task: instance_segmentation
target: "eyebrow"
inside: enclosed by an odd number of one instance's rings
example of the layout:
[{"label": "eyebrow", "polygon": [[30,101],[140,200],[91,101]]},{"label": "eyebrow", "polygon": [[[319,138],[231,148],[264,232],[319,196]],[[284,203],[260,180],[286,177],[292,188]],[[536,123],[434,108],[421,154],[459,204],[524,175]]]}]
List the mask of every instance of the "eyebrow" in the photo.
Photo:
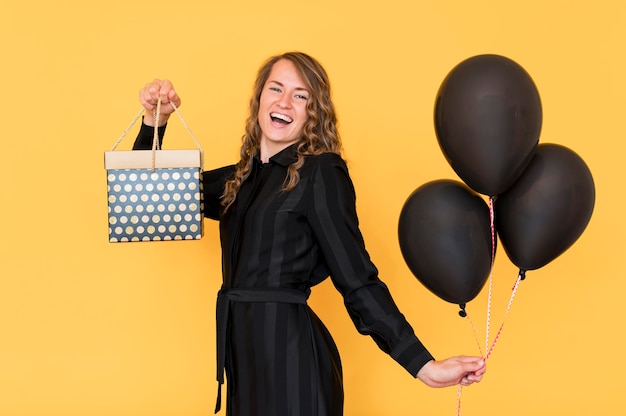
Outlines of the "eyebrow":
[{"label": "eyebrow", "polygon": [[[284,87],[284,84],[278,81],[273,80],[269,80],[266,82],[270,83],[274,83],[282,87]],[[307,88],[303,87],[295,87],[295,90],[302,91],[304,91],[309,92],[309,90]]]}]

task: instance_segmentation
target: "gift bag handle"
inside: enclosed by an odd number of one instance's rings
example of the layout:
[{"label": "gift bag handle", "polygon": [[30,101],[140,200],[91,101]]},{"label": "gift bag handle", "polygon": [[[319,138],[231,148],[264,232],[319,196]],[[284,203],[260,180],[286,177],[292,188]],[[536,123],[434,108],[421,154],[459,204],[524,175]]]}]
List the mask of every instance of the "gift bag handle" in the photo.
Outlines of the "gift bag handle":
[{"label": "gift bag handle", "polygon": [[[160,150],[158,132],[158,121],[160,116],[161,100],[159,96],[156,108],[153,112],[154,122],[154,132],[152,149],[153,155],[152,154],[153,172],[155,168],[155,160],[156,150]],[[203,171],[204,161],[204,154],[202,146],[188,126],[182,115],[174,103],[170,102],[185,128],[194,141],[200,152],[200,163],[201,171]],[[114,151],[145,111],[143,107],[137,114],[129,125],[116,142],[110,151]]]}]

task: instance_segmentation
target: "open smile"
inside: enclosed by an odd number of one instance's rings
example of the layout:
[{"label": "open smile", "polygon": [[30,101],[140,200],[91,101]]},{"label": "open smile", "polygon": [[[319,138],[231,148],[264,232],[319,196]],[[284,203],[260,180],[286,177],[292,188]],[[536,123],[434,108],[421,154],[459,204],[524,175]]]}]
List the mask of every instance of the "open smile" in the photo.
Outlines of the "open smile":
[{"label": "open smile", "polygon": [[280,124],[284,124],[287,125],[292,123],[293,119],[290,117],[286,115],[279,113],[273,112],[269,114],[272,120],[272,121]]}]

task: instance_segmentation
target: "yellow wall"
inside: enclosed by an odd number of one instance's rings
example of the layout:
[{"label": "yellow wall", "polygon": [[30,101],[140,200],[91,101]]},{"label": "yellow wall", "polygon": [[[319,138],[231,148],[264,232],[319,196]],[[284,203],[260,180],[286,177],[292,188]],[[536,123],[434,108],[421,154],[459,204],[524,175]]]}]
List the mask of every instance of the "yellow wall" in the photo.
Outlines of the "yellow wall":
[{"label": "yellow wall", "polygon": [[[358,208],[368,248],[398,303],[435,356],[480,353],[469,323],[457,316],[457,307],[435,297],[413,277],[403,261],[397,240],[397,221],[403,202],[416,187],[430,180],[456,177],[438,148],[432,120],[434,97],[441,82],[452,66],[475,54],[496,53],[516,60],[531,74],[541,94],[544,119],[541,142],[558,142],[576,151],[589,165],[596,183],[597,200],[593,217],[583,236],[563,255],[522,282],[482,383],[462,391],[463,415],[557,415],[624,414],[624,291],[623,184],[626,10],[623,0],[573,1],[336,1],[294,2],[225,1],[44,1],[4,2],[0,16],[2,150],[0,154],[0,416],[189,416],[210,414],[214,403],[214,299],[221,278],[216,224],[207,221],[205,238],[198,242],[115,244],[107,243],[106,184],[103,157],[139,109],[137,91],[155,76],[173,79],[184,101],[181,111],[206,150],[207,169],[235,161],[250,89],[257,67],[269,55],[291,49],[303,50],[320,59],[331,75],[347,157],[358,194]],[[313,293],[311,304],[332,330],[344,358],[347,415],[456,415],[456,389],[429,390],[353,329],[338,295],[326,282]],[[495,261],[491,335],[500,325],[517,271],[500,250]],[[484,291],[468,308],[483,345],[487,295]],[[175,119],[167,141],[186,146],[192,142]]]}]

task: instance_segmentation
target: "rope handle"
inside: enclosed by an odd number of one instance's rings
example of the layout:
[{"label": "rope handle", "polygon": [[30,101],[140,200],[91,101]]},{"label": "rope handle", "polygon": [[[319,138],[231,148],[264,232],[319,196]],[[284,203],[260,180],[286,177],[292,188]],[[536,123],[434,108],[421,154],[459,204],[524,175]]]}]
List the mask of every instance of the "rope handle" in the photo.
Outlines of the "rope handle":
[{"label": "rope handle", "polygon": [[[160,150],[158,132],[158,121],[160,116],[161,98],[159,97],[156,108],[153,113],[154,122],[155,128],[154,126],[153,147],[152,145],[153,156],[152,160],[153,164],[153,169],[154,171],[155,155],[156,150]],[[204,161],[204,152],[202,146],[189,127],[177,107],[173,102],[170,102],[185,128],[194,141],[200,152],[200,163],[201,171],[203,171]],[[111,149],[111,151],[114,151],[144,113],[143,107],[136,115],[128,126],[124,131]]]}]

